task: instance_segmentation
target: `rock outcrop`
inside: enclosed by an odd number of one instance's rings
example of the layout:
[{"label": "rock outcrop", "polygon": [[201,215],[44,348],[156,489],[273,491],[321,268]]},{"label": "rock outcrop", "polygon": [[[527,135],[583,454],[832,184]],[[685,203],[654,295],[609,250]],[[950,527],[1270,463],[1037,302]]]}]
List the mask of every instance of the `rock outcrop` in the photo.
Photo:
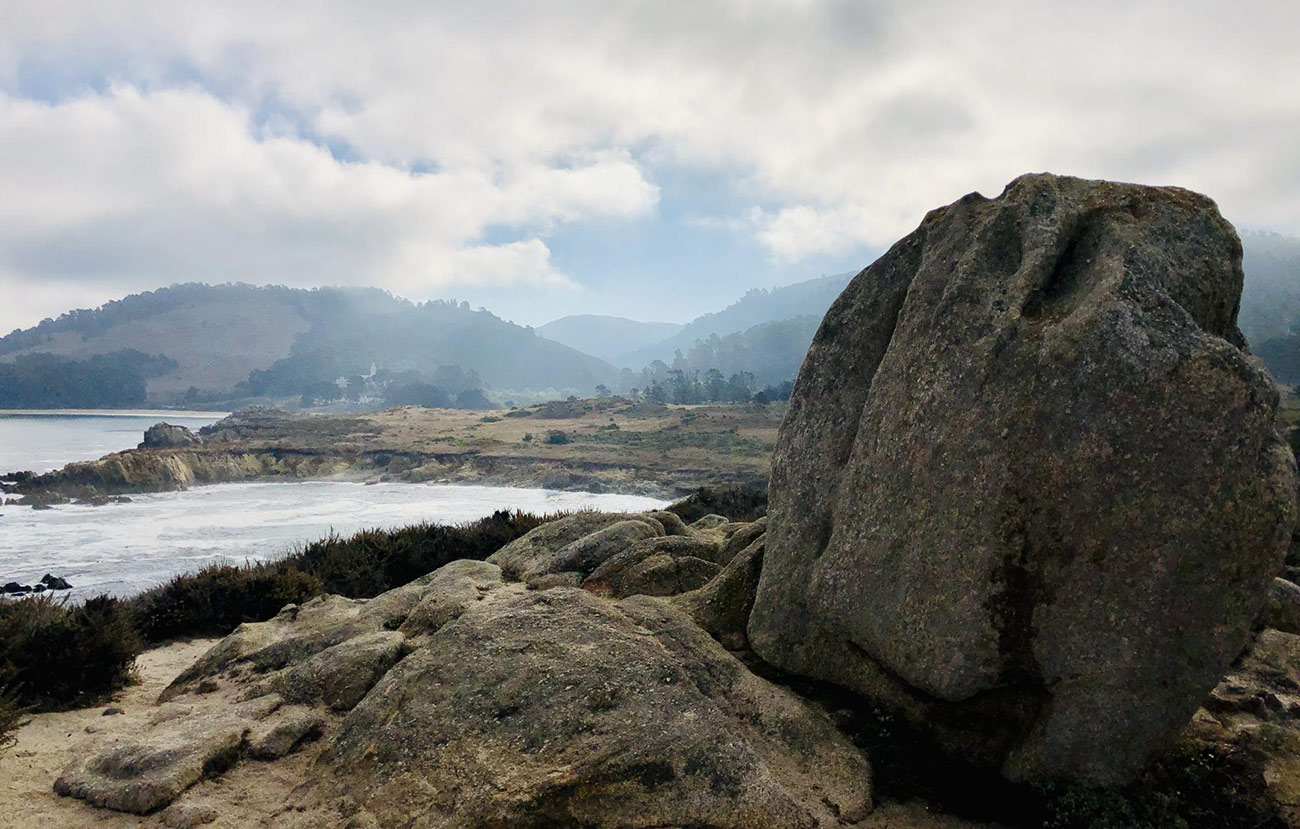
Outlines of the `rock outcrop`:
[{"label": "rock outcrop", "polygon": [[997,200],[971,195],[937,211],[850,284],[823,321],[801,371],[774,456],[764,562],[748,633],[754,650],[780,668],[840,684],[900,710],[950,748],[1018,780],[1064,777],[1092,784],[1116,784],[1130,777],[1165,739],[1182,726],[1241,649],[1289,542],[1296,511],[1295,461],[1273,426],[1278,394],[1259,362],[1249,356],[1235,322],[1242,284],[1240,241],[1209,199],[1186,191],[1035,175],[1016,179]]},{"label": "rock outcrop", "polygon": [[201,443],[201,439],[186,427],[160,422],[146,429],[142,441],[138,446],[139,449],[161,448],[171,448],[195,446]]},{"label": "rock outcrop", "polygon": [[[858,823],[872,810],[871,777],[868,760],[820,709],[751,672],[719,642],[743,626],[746,584],[751,595],[762,526],[711,522],[700,530],[654,516],[580,514],[548,523],[486,561],[456,561],[403,587],[365,601],[329,596],[287,607],[267,622],[242,625],[176,678],[163,693],[150,729],[79,758],[60,776],[56,791],[110,808],[144,815],[166,808],[162,820],[208,808],[203,798],[187,802],[185,791],[198,782],[248,761],[273,761],[321,739],[321,748],[274,824],[286,826],[593,826],[834,827]],[[724,597],[716,607],[700,596],[677,607],[670,599],[638,595],[616,601],[639,566],[659,557],[718,572],[716,560],[730,537],[755,539],[722,574],[728,585],[694,592]],[[606,567],[605,588],[545,587],[541,582],[558,575],[557,585],[592,577]],[[710,606],[709,625],[696,624],[693,606]],[[652,582],[666,594],[688,588]],[[685,535],[659,536],[666,527]]]},{"label": "rock outcrop", "polygon": [[429,645],[401,661],[343,722],[330,753],[328,778],[351,803],[384,826],[410,825],[416,814],[428,826],[574,825],[764,827],[830,826],[864,817],[870,808],[867,762],[826,720],[791,694],[754,676],[680,612],[644,596],[613,604],[571,587],[536,592],[512,586],[496,591],[434,636]]}]

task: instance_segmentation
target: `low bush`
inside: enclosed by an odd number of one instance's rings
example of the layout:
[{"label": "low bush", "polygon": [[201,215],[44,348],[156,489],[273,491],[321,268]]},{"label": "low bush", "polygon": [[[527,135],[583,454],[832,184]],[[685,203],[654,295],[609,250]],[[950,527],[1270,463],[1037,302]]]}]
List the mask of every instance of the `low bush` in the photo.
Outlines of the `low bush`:
[{"label": "low bush", "polygon": [[145,642],[154,643],[181,637],[226,635],[242,622],[267,620],[288,603],[300,603],[322,592],[320,580],[284,562],[241,566],[213,565],[192,574],[175,577],[167,583],[130,599],[135,624]]},{"label": "low bush", "polygon": [[262,621],[275,615],[287,603],[301,603],[321,593],[335,593],[355,598],[368,598],[407,583],[455,559],[483,559],[551,517],[500,510],[488,517],[463,525],[420,524],[393,530],[366,530],[349,537],[333,536],[311,543],[278,561],[242,566],[214,565],[192,575],[181,576],[130,600],[134,622],[145,642],[156,643],[176,638],[226,635],[242,622]]},{"label": "low bush", "polygon": [[547,433],[545,440],[546,444],[561,445],[570,443],[571,439],[569,435],[563,431],[559,430],[552,430]]},{"label": "low bush", "polygon": [[23,724],[26,711],[15,695],[7,691],[0,691],[0,749],[7,747],[13,740],[13,732]]},{"label": "low bush", "polygon": [[134,660],[143,647],[125,602],[109,597],[92,598],[79,606],[48,596],[0,602],[0,688],[8,688],[12,702],[38,710],[58,709],[88,704],[124,686],[131,679]]},{"label": "low bush", "polygon": [[765,485],[747,484],[725,488],[702,487],[690,495],[670,505],[667,509],[689,523],[709,514],[720,514],[734,521],[753,521],[767,514],[767,489]]},{"label": "low bush", "polygon": [[452,561],[460,559],[483,559],[530,530],[555,517],[503,510],[472,523],[457,525],[423,523],[390,531],[373,530],[361,532],[345,539],[335,536],[310,544],[281,562],[319,579],[324,591],[356,598],[367,598],[407,583]]}]

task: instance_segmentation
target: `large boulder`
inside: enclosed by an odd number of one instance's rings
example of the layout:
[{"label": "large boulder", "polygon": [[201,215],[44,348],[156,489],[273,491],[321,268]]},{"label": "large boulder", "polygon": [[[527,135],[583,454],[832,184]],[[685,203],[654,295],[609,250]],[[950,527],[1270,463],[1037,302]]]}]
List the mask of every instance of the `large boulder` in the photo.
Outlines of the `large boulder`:
[{"label": "large boulder", "polygon": [[1016,180],[995,200],[973,194],[929,214],[919,228],[854,279],[829,310],[805,360],[774,452],[765,558],[748,632],[754,650],[779,667],[848,687],[899,709],[955,751],[998,767],[1011,779],[1071,778],[1098,785],[1128,780],[1162,741],[1184,724],[1242,647],[1289,541],[1296,514],[1294,459],[1273,425],[1279,394],[1235,327],[1242,283],[1240,240],[1209,199],[1186,191],[1031,174]]}]

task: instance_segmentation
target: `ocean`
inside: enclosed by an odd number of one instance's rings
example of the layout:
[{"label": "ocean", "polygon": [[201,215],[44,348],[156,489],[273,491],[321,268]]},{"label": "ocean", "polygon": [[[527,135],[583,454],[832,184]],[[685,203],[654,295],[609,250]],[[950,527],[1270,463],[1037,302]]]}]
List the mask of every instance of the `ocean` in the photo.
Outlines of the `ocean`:
[{"label": "ocean", "polygon": [[[0,582],[34,583],[47,573],[65,578],[74,585],[73,599],[104,593],[126,597],[211,563],[237,563],[270,560],[331,532],[344,535],[368,528],[393,528],[423,521],[452,523],[478,519],[502,508],[539,512],[584,509],[639,511],[661,507],[666,502],[646,497],[503,487],[307,481],[222,484],[180,492],[132,495],[130,503],[99,506],[62,505],[47,511],[15,506],[0,507]],[[24,415],[0,417],[0,470],[49,470],[74,460],[87,460],[137,445],[144,429],[161,419],[195,428],[221,416],[196,414],[189,417],[132,414]]]}]

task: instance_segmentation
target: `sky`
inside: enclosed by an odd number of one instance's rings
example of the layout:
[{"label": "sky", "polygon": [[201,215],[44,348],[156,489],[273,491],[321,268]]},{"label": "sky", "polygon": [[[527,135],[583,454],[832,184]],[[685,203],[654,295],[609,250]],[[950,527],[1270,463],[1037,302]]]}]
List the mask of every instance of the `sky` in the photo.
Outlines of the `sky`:
[{"label": "sky", "polygon": [[380,286],[410,299],[459,299],[531,326],[571,313],[606,313],[646,320],[683,321],[728,304],[746,290],[860,269],[919,223],[925,212],[975,190],[993,197],[1017,174],[1040,171],[1188,187],[1211,195],[1237,227],[1300,234],[1300,4],[1296,0],[1064,2],[893,0],[580,0],[443,2],[0,0],[0,332],[33,325],[42,318],[181,281]]}]

